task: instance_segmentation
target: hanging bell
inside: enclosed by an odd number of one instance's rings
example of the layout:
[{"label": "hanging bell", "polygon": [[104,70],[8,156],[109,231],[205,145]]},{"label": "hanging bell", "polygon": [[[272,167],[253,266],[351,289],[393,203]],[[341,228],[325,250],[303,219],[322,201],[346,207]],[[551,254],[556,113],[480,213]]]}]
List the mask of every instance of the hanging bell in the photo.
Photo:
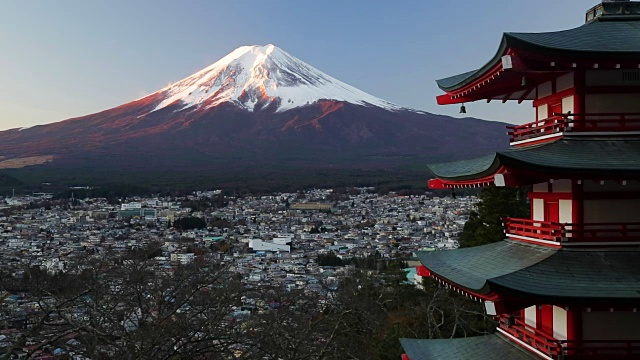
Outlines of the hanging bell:
[{"label": "hanging bell", "polygon": [[460,108],[459,114],[460,113],[465,114],[466,112],[466,108],[464,104],[465,103],[463,103]]}]

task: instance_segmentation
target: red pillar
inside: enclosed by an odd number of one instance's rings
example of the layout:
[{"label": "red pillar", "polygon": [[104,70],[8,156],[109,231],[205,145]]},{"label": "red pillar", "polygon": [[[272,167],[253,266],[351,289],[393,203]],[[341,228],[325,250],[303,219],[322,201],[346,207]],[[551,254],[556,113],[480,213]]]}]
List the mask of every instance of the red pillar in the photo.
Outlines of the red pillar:
[{"label": "red pillar", "polygon": [[[577,307],[572,307],[567,309],[567,340],[569,340],[568,347],[580,347],[582,339],[582,309]],[[568,354],[575,354],[579,352],[573,351],[569,351]]]}]

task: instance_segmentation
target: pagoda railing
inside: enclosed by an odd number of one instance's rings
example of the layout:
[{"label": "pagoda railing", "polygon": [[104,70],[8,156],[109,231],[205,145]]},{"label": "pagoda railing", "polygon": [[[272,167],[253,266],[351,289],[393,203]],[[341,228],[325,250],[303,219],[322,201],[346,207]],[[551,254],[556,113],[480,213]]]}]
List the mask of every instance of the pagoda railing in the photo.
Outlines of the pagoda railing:
[{"label": "pagoda railing", "polygon": [[512,317],[507,314],[499,315],[499,328],[510,334],[510,335],[547,355],[555,358],[562,353],[561,343],[556,339],[527,324],[519,319]]},{"label": "pagoda railing", "polygon": [[520,125],[511,126],[507,126],[509,138],[511,143],[537,138],[544,136],[562,133],[575,132],[640,132],[640,113],[596,113],[574,114],[570,113],[564,114],[554,113],[554,115],[548,118]]},{"label": "pagoda railing", "polygon": [[565,132],[568,127],[568,119],[563,116],[553,116],[545,119],[514,126],[507,126],[508,131],[507,133],[510,138],[510,142],[516,142],[547,135]]},{"label": "pagoda railing", "polygon": [[517,218],[503,218],[503,223],[507,235],[519,235],[525,237],[551,241],[560,242],[565,234],[565,229],[564,224],[544,221],[538,221],[529,219]]},{"label": "pagoda railing", "polygon": [[640,242],[640,223],[565,223],[542,221],[518,218],[511,218],[507,217],[502,219],[506,234],[511,237],[518,236],[530,239],[557,242],[558,244],[565,243],[579,242],[583,243],[596,242],[606,243],[617,242]]},{"label": "pagoda railing", "polygon": [[499,328],[524,343],[555,359],[635,359],[640,358],[640,341],[636,340],[559,340],[548,334],[522,321],[507,314],[499,315]]}]

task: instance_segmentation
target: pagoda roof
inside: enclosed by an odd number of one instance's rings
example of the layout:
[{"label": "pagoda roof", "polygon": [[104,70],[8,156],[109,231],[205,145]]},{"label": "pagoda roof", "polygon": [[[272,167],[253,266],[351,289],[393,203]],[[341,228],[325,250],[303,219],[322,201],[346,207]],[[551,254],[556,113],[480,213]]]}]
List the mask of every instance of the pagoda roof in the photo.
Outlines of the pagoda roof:
[{"label": "pagoda roof", "polygon": [[601,59],[614,58],[619,61],[627,58],[640,59],[640,16],[622,16],[614,18],[603,18],[572,29],[552,32],[532,33],[522,33],[508,32],[503,34],[499,48],[495,55],[481,68],[435,81],[443,91],[454,91],[469,84],[500,64],[503,56],[508,54],[508,49],[521,49],[538,54],[558,56],[573,58],[590,58]]},{"label": "pagoda roof", "polygon": [[469,180],[494,174],[499,167],[499,153],[496,153],[472,159],[443,163],[431,164],[427,165],[430,171],[439,178],[450,180]]},{"label": "pagoda roof", "polygon": [[467,160],[446,163],[428,164],[429,169],[433,172],[436,177],[449,181],[463,181],[482,178],[495,174],[499,169],[523,169],[530,173],[534,172],[556,176],[564,175],[603,176],[610,178],[640,176],[640,139],[627,138],[575,137],[566,136],[557,140],[535,145],[523,147],[515,147],[489,155]]},{"label": "pagoda roof", "polygon": [[452,359],[465,360],[488,359],[504,359],[523,360],[538,359],[540,358],[517,346],[500,334],[487,335],[463,338],[445,339],[415,339],[401,338],[400,341],[403,348],[410,360],[431,359]]},{"label": "pagoda roof", "polygon": [[605,2],[593,8],[602,8],[602,15],[598,15],[583,25],[572,29],[551,32],[535,33],[524,33],[508,32],[503,34],[498,48],[494,56],[484,65],[478,69],[441,79],[436,81],[439,87],[447,93],[436,97],[438,104],[452,104],[476,101],[481,99],[506,101],[511,100],[523,101],[536,99],[536,85],[578,68],[591,69],[631,69],[636,70],[640,61],[640,2]]},{"label": "pagoda roof", "polygon": [[505,36],[513,46],[535,48],[541,52],[550,53],[570,53],[581,56],[613,56],[617,57],[627,55],[637,56],[640,52],[640,20],[636,17],[632,17],[629,21],[597,21],[572,29],[554,32],[532,33],[506,33]]},{"label": "pagoda roof", "polygon": [[640,260],[640,250],[628,249],[609,250],[575,249],[557,249],[509,240],[481,246],[448,251],[418,252],[418,258],[433,275],[469,292],[480,295],[497,294],[507,292],[516,296],[529,298],[533,296],[558,303],[574,303],[587,302],[595,304],[604,304],[636,302],[640,299],[640,268],[636,267]]}]

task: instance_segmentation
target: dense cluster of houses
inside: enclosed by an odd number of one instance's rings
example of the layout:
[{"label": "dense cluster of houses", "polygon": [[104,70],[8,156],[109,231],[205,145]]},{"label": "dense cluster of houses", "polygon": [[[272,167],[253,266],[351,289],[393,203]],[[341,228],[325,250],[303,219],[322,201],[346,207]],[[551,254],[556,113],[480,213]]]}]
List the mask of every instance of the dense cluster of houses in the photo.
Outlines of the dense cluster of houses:
[{"label": "dense cluster of houses", "polygon": [[[53,201],[47,193],[24,197],[14,196],[0,201],[6,204],[0,215],[0,260],[6,273],[19,278],[27,268],[38,267],[51,273],[72,271],[76,259],[96,257],[104,261],[119,254],[155,244],[159,250],[151,260],[159,276],[170,275],[173,267],[194,264],[220,263],[241,276],[246,287],[279,286],[284,290],[301,289],[312,292],[321,289],[321,284],[337,283],[339,277],[353,272],[353,266],[335,267],[319,266],[317,256],[331,252],[343,260],[374,255],[381,259],[410,259],[417,250],[449,249],[457,247],[457,236],[476,201],[476,197],[434,197],[429,194],[416,196],[379,195],[363,188],[349,194],[337,194],[330,190],[317,189],[294,193],[281,193],[265,196],[226,197],[219,191],[198,192],[183,198],[169,198],[155,197],[122,199],[117,203],[98,198],[74,199],[70,201]],[[29,315],[36,312],[29,293],[0,293],[0,352],[30,325]],[[179,218],[202,218],[207,228],[177,229],[172,226]],[[205,209],[188,206],[215,197],[224,198],[223,206]],[[48,352],[42,356],[56,356]]]}]

